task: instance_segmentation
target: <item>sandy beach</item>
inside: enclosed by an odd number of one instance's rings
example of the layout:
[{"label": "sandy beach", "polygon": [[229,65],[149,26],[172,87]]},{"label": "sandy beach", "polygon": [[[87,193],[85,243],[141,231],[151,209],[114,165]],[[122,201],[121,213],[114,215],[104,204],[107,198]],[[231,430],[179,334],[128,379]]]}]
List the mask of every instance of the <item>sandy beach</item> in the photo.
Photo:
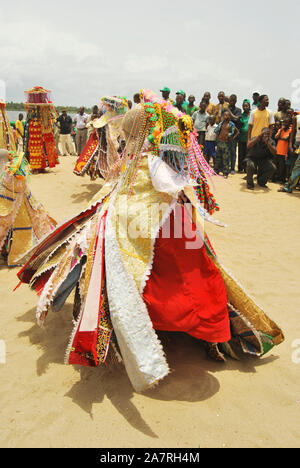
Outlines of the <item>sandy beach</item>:
[{"label": "sandy beach", "polygon": [[[8,269],[2,259],[0,265],[1,304],[0,309],[0,339],[6,342],[6,363],[0,363],[0,447],[128,447],[163,448],[300,447],[300,365],[292,360],[295,340],[300,340],[299,300],[300,246],[299,230],[300,220],[300,192],[290,195],[277,192],[278,185],[270,183],[268,189],[255,187],[253,192],[247,191],[243,175],[237,174],[225,181],[220,178],[214,181],[213,191],[222,210],[215,216],[228,226],[224,228],[207,224],[207,230],[216,252],[224,264],[265,311],[283,330],[286,341],[261,359],[248,357],[241,361],[228,360],[224,365],[208,360],[202,347],[195,339],[183,334],[159,333],[172,373],[157,387],[142,394],[135,393],[122,365],[92,369],[64,365],[64,356],[72,326],[72,295],[60,313],[50,311],[44,329],[39,328],[35,319],[36,296],[25,284],[13,291],[18,282],[15,269]],[[76,158],[60,157],[61,164],[47,173],[31,176],[30,183],[33,194],[59,223],[82,209],[101,186],[101,182],[75,176],[72,172]]]}]

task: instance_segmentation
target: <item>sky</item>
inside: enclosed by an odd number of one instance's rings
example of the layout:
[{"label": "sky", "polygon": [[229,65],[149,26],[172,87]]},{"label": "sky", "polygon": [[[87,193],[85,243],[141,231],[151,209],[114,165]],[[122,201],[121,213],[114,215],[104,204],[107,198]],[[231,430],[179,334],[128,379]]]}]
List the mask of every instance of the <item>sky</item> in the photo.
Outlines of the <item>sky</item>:
[{"label": "sky", "polygon": [[157,92],[164,86],[170,87],[172,98],[178,89],[183,89],[187,95],[194,94],[198,103],[206,90],[212,93],[212,102],[217,102],[218,91],[222,90],[228,95],[236,93],[240,105],[244,98],[250,98],[254,91],[270,95],[270,107],[275,109],[279,97],[290,98],[295,108],[300,108],[300,71],[298,58],[300,39],[300,0],[254,0],[246,2],[239,0],[217,0],[213,2],[200,0],[171,1],[159,0],[104,0],[65,0],[46,2],[31,0],[15,0],[11,2],[0,0],[0,97],[19,102],[24,101],[24,91],[36,85],[52,90],[54,103],[58,105],[92,106],[99,103],[101,96],[110,94],[125,96],[130,99],[142,88],[150,88]]}]

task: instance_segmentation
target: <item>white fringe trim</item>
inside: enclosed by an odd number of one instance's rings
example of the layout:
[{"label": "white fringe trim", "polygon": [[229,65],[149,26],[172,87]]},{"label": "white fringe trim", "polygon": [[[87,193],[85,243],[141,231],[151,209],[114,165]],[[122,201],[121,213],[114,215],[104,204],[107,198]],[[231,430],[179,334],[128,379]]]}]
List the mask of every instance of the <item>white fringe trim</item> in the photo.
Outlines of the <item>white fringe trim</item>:
[{"label": "white fringe trim", "polygon": [[165,377],[169,373],[169,369],[162,346],[156,334],[149,316],[146,306],[141,297],[134,281],[123,263],[113,226],[110,219],[110,212],[115,200],[116,193],[110,202],[106,223],[105,240],[106,278],[107,290],[111,319],[127,372],[129,378],[136,391],[140,392],[145,390],[156,381]]}]

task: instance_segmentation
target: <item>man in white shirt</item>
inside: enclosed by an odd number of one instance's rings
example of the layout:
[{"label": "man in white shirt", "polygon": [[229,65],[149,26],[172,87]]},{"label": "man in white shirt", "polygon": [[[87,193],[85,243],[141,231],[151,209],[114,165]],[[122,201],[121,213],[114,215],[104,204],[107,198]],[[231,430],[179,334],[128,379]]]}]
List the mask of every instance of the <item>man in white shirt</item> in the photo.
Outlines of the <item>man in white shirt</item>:
[{"label": "man in white shirt", "polygon": [[192,117],[194,124],[194,128],[197,130],[198,134],[198,138],[197,138],[199,145],[200,145],[204,146],[205,140],[205,136],[206,128],[209,116],[206,110],[207,105],[205,101],[201,101],[200,105],[198,110],[193,113]]},{"label": "man in white shirt", "polygon": [[87,124],[89,116],[85,113],[85,111],[84,107],[81,107],[76,115],[75,114],[74,121],[77,130],[76,137],[75,142],[76,140],[76,146],[78,155],[79,157],[87,141],[87,136],[88,132],[87,128]]}]

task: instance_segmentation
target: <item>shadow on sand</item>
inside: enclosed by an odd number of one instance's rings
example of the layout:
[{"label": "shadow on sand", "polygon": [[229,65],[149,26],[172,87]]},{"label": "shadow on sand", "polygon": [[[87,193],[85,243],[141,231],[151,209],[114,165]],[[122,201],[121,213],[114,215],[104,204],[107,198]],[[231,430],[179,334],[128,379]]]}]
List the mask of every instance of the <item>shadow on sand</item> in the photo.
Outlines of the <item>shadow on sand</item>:
[{"label": "shadow on sand", "polygon": [[[171,372],[168,376],[155,387],[143,393],[144,397],[164,401],[197,402],[208,400],[220,390],[219,382],[213,374],[219,371],[236,370],[243,372],[255,372],[255,366],[267,364],[278,358],[271,356],[262,360],[251,358],[241,361],[228,360],[225,364],[208,360],[200,342],[186,334],[166,332],[157,332],[163,346]],[[111,403],[130,425],[144,434],[153,438],[158,437],[144,420],[141,414],[131,400],[135,393],[122,364],[117,364],[109,367],[89,368],[78,366],[74,366],[79,375],[79,380],[64,394],[93,418],[93,404],[102,403],[105,397],[109,399]],[[63,364],[64,356],[72,326],[72,304],[68,303],[60,313],[55,314],[50,311],[44,329],[39,328],[35,321],[35,309],[30,310],[18,318],[19,321],[31,323],[31,327],[18,336],[28,337],[31,343],[43,351],[37,362],[37,375],[41,377],[52,363]]]},{"label": "shadow on sand", "polygon": [[93,197],[102,187],[104,182],[103,179],[97,179],[97,181],[89,183],[81,186],[82,190],[80,193],[74,193],[71,197],[74,203],[80,203],[85,202],[83,201],[89,202]]}]

